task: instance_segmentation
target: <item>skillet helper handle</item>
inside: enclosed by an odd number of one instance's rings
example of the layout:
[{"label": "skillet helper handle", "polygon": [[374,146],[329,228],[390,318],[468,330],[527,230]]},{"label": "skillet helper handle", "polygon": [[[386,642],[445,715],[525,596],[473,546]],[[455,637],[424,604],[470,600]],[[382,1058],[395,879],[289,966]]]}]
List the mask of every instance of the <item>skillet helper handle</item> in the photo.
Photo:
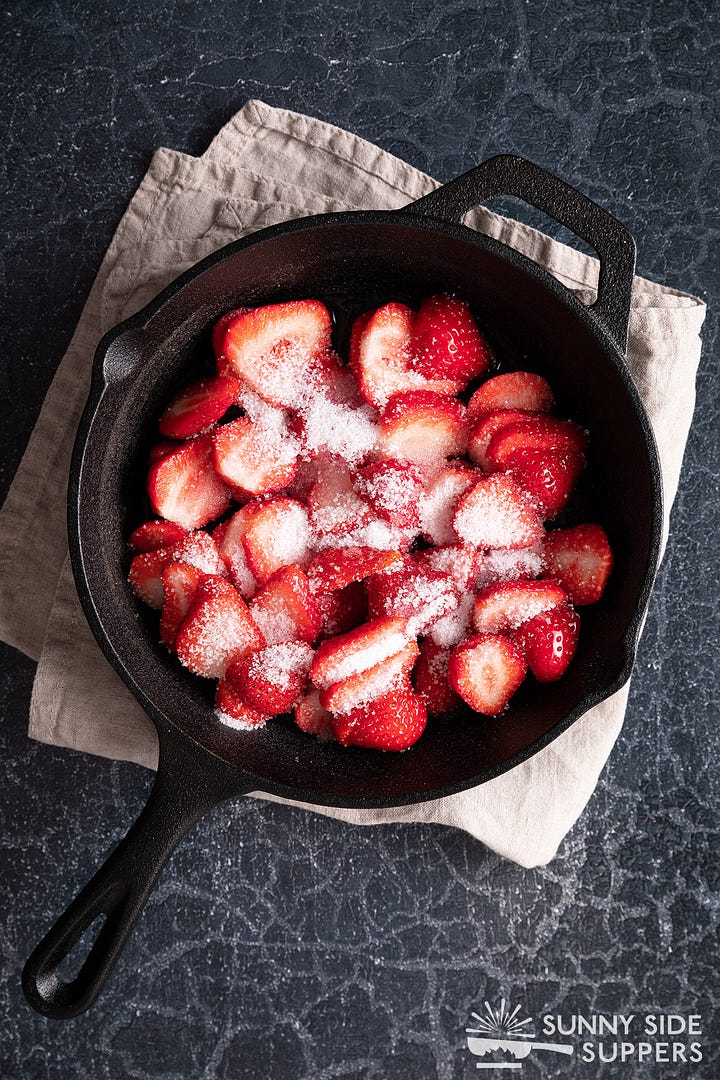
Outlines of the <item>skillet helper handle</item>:
[{"label": "skillet helper handle", "polygon": [[631,294],[637,248],[632,235],[617,219],[570,185],[537,165],[515,155],[498,155],[404,208],[402,212],[422,215],[461,225],[467,213],[490,198],[503,195],[514,196],[547,214],[593,247],[599,257],[599,276],[597,298],[590,308],[601,324],[610,333],[624,357],[627,347]]},{"label": "skillet helper handle", "polygon": [[[161,736],[160,764],[150,797],[134,825],[32,953],[25,965],[22,978],[24,991],[30,1005],[41,1014],[52,1019],[69,1019],[82,1013],[92,1005],[105,985],[129,937],[162,870],[181,839],[200,818],[222,800],[240,792],[224,790],[200,760],[194,769],[180,768],[175,760],[173,741],[166,733]],[[99,916],[105,916],[105,920],[78,974],[70,982],[62,982],[58,969],[77,941]]]}]

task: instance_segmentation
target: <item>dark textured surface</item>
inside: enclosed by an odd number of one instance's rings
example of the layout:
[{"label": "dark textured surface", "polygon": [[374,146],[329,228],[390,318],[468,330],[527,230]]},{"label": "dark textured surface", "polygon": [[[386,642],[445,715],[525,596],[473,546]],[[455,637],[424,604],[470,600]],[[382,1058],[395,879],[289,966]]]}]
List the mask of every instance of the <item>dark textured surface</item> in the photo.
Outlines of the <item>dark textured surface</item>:
[{"label": "dark textured surface", "polygon": [[[673,534],[642,641],[626,726],[590,806],[549,868],[526,871],[503,862],[458,832],[420,825],[359,830],[282,807],[247,802],[215,812],[186,842],[168,869],[113,981],[93,1013],[68,1025],[52,1025],[31,1013],[20,996],[19,969],[27,952],[141,806],[150,778],[138,769],[29,744],[24,733],[34,665],[14,652],[2,649],[2,764],[0,1074],[3,1078],[320,1078],[463,1077],[475,1074],[462,1033],[471,1006],[505,993],[530,1013],[688,1011],[703,1014],[704,1061],[698,1066],[571,1065],[549,1054],[525,1066],[524,1076],[691,1076],[714,1080],[720,1075],[720,1033],[712,1028],[718,993],[718,729],[717,725],[718,483],[716,324],[710,310],[699,382],[699,404],[673,520]],[[349,127],[444,180],[497,151],[516,151],[549,166],[618,214],[638,238],[640,271],[698,293],[717,306],[719,13],[714,3],[487,4],[277,3],[25,3],[4,6],[1,120],[6,151],[3,208],[5,337],[2,397],[12,405],[0,429],[5,491],[108,241],[157,144],[196,154],[248,96],[311,113]]]}]

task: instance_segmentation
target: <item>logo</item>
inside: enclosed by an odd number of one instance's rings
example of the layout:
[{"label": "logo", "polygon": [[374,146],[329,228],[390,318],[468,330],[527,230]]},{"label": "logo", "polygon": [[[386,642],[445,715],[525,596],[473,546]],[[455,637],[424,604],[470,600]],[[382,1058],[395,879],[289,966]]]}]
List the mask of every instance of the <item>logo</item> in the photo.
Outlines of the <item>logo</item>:
[{"label": "logo", "polygon": [[521,1006],[517,1005],[510,1011],[503,998],[498,1009],[494,1009],[486,1000],[484,1014],[470,1013],[479,1026],[466,1028],[468,1048],[472,1054],[483,1058],[487,1055],[500,1053],[504,1055],[503,1059],[476,1062],[476,1069],[521,1069],[524,1061],[534,1051],[542,1051],[572,1055],[574,1051],[573,1045],[536,1041],[536,1033],[528,1028],[533,1024],[530,1017],[520,1018]]}]

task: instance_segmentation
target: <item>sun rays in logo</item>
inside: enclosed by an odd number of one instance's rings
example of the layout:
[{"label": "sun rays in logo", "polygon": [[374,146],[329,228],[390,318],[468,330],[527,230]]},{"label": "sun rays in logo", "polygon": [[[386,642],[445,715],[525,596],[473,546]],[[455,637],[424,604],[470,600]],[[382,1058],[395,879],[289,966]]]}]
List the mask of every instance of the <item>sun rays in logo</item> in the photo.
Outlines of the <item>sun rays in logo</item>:
[{"label": "sun rays in logo", "polygon": [[478,1023],[478,1028],[466,1028],[466,1032],[501,1039],[534,1038],[534,1033],[526,1027],[533,1023],[530,1017],[521,1018],[519,1014],[521,1009],[519,1005],[509,1011],[506,1001],[502,998],[499,1008],[493,1008],[486,1000],[484,1003],[485,1013],[481,1015],[472,1011],[471,1015]]}]

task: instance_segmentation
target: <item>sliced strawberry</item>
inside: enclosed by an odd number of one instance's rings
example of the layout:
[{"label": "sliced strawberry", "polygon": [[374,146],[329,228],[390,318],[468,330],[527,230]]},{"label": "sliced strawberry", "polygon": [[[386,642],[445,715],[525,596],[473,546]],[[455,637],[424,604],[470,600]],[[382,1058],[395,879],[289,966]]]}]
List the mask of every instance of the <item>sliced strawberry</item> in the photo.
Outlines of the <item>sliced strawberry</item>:
[{"label": "sliced strawberry", "polygon": [[411,346],[414,368],[428,379],[448,379],[460,382],[463,386],[486,371],[490,365],[492,356],[489,346],[480,332],[468,305],[457,297],[446,295],[435,295],[423,299],[414,323]]},{"label": "sliced strawberry", "polygon": [[168,438],[179,439],[187,439],[199,434],[209,428],[222,417],[231,405],[236,401],[240,388],[239,382],[231,377],[216,375],[202,378],[191,383],[177,395],[161,416],[159,423],[160,433]]},{"label": "sliced strawberry", "polygon": [[471,632],[471,621],[474,598],[474,593],[469,591],[461,594],[456,607],[433,623],[428,632],[428,638],[437,645],[446,648],[452,648],[468,637]]},{"label": "sliced strawberry", "polygon": [[230,494],[225,484],[219,479],[214,471],[212,453],[212,435],[205,434],[182,444],[153,465],[148,474],[147,489],[153,512],[188,529],[199,528],[222,514],[229,506]]},{"label": "sliced strawberry", "polygon": [[479,592],[475,600],[472,617],[474,632],[500,634],[515,629],[522,623],[562,603],[567,599],[565,591],[554,581],[541,580],[537,581],[512,581],[489,585]]},{"label": "sliced strawberry", "polygon": [[249,522],[262,504],[257,502],[251,502],[237,511],[231,518],[215,527],[212,534],[221,557],[226,566],[231,581],[246,600],[253,596],[257,590],[257,582],[248,563],[243,540]]},{"label": "sliced strawberry", "polygon": [[586,524],[563,530],[556,530],[545,537],[544,554],[547,574],[558,580],[567,593],[571,602],[577,605],[592,604],[600,599],[613,566],[613,554],[605,531],[598,524]]},{"label": "sliced strawberry", "polygon": [[540,514],[544,519],[553,518],[565,507],[577,481],[585,466],[585,456],[573,451],[518,450],[507,456],[507,467],[514,477],[531,495]]},{"label": "sliced strawberry", "polygon": [[246,652],[260,648],[265,644],[263,636],[237,591],[230,583],[220,578],[206,578],[198,587],[190,611],[179,630],[176,639],[176,651],[181,662],[193,672],[207,678],[220,678],[224,675],[230,660]]},{"label": "sliced strawberry", "polygon": [[530,416],[522,420],[505,426],[494,435],[487,448],[486,453],[487,460],[492,468],[507,469],[511,456],[520,450],[555,451],[582,453],[587,443],[587,436],[583,429],[571,421],[548,416]]},{"label": "sliced strawberry", "polygon": [[246,525],[243,540],[249,566],[258,582],[263,585],[279,568],[293,564],[306,565],[310,556],[309,544],[310,534],[307,511],[303,505],[295,500],[279,496],[261,504],[252,515]]},{"label": "sliced strawberry", "polygon": [[443,546],[431,548],[416,554],[415,558],[418,564],[449,576],[453,580],[457,592],[461,593],[473,587],[478,579],[484,560],[482,553],[476,548],[470,545],[456,543]]},{"label": "sliced strawberry", "polygon": [[345,633],[367,620],[367,597],[362,582],[352,582],[340,589],[329,591],[318,589],[313,590],[314,595],[321,620],[321,633],[323,637],[330,637]]},{"label": "sliced strawberry", "polygon": [[150,465],[154,464],[161,460],[179,448],[180,444],[175,441],[166,440],[155,445],[149,452],[148,459]]},{"label": "sliced strawberry", "polygon": [[298,701],[294,710],[295,722],[302,732],[316,736],[322,741],[328,741],[334,739],[331,714],[320,705],[320,693],[316,690],[312,690]]},{"label": "sliced strawberry", "polygon": [[502,474],[492,474],[480,478],[474,486],[460,498],[453,520],[453,527],[458,537],[463,541],[478,547],[515,549],[532,546],[543,537],[543,528],[528,494],[509,476]]},{"label": "sliced strawberry", "polygon": [[407,683],[407,678],[420,652],[416,641],[410,641],[401,651],[366,670],[334,683],[329,686],[320,693],[320,701],[324,708],[338,716],[369,703],[379,697]]},{"label": "sliced strawberry", "polygon": [[315,591],[330,591],[340,589],[353,582],[362,580],[385,569],[401,558],[400,552],[392,550],[377,550],[372,548],[359,546],[330,549],[320,552],[314,556],[308,569],[308,575]]},{"label": "sliced strawberry", "polygon": [[178,631],[190,609],[198,587],[206,575],[196,567],[182,562],[172,562],[165,567],[161,575],[163,593],[162,612],[160,622],[160,638],[169,649],[173,649]]},{"label": "sliced strawberry", "polygon": [[228,666],[225,678],[244,702],[259,712],[269,716],[279,715],[291,709],[300,696],[306,683],[314,652],[309,644],[299,641],[290,641],[284,643],[271,645],[236,658]]},{"label": "sliced strawberry", "polygon": [[218,373],[222,376],[232,375],[232,370],[224,353],[224,345],[228,327],[239,317],[251,309],[245,308],[238,308],[226,312],[213,327],[212,336],[212,342]]},{"label": "sliced strawberry", "polygon": [[427,713],[422,699],[407,686],[391,691],[368,704],[357,708],[340,716],[333,716],[333,727],[336,737],[341,744],[386,751],[404,751],[417,742],[426,727]]},{"label": "sliced strawberry", "polygon": [[420,648],[420,655],[413,672],[413,681],[416,693],[422,698],[429,715],[439,715],[449,712],[458,702],[458,698],[448,681],[448,663],[452,650],[437,645],[431,639],[425,639]]},{"label": "sliced strawberry", "polygon": [[173,561],[185,563],[195,567],[205,574],[227,577],[227,568],[219,552],[213,537],[200,529],[185,536],[172,547]]},{"label": "sliced strawberry", "polygon": [[545,413],[550,411],[554,404],[553,394],[550,386],[542,376],[530,372],[518,371],[498,375],[486,381],[472,396],[467,407],[469,421],[474,421],[484,414],[502,410],[516,410],[535,413]]},{"label": "sliced strawberry", "polygon": [[580,622],[578,615],[570,605],[564,603],[539,614],[521,625],[513,635],[513,641],[523,654],[531,671],[540,682],[550,682],[559,679],[566,671],[576,651],[579,634]]},{"label": "sliced strawberry", "polygon": [[407,621],[401,618],[380,618],[369,622],[345,634],[326,640],[319,645],[310,672],[310,677],[317,688],[322,690],[334,683],[339,682],[368,669],[395,655],[404,649],[408,642]]},{"label": "sliced strawberry", "polygon": [[417,527],[419,523],[418,507],[423,490],[423,477],[418,467],[409,463],[389,459],[366,466],[359,470],[355,482],[355,488],[370,504],[377,515],[401,527]]},{"label": "sliced strawberry", "polygon": [[321,455],[331,455],[342,459],[357,467],[367,461],[377,445],[378,433],[375,411],[362,401],[360,407],[334,402],[324,393],[311,393],[299,407],[292,424],[292,429],[302,449],[304,456],[311,459]]},{"label": "sliced strawberry", "polygon": [[250,602],[250,612],[263,634],[268,645],[291,641],[315,642],[321,628],[321,616],[307,576],[300,566],[292,565],[279,569]]},{"label": "sliced strawberry", "polygon": [[528,548],[515,550],[499,549],[487,552],[482,558],[476,584],[478,588],[501,581],[531,580],[540,576],[544,569],[543,546],[541,542]]},{"label": "sliced strawberry", "polygon": [[412,390],[393,395],[382,414],[380,433],[380,452],[382,457],[411,462],[422,465],[433,465],[442,464],[444,459],[462,454],[466,449],[468,436],[464,406],[455,398],[443,397],[436,393],[426,390]]},{"label": "sliced strawberry", "polygon": [[128,580],[134,592],[143,602],[156,609],[161,609],[163,600],[163,590],[161,576],[163,571],[168,564],[174,561],[173,548],[166,547],[139,554],[133,558],[129,571]]},{"label": "sliced strawberry", "polygon": [[129,539],[129,545],[137,553],[142,553],[152,551],[162,547],[169,547],[187,535],[187,530],[172,522],[160,519],[146,522],[133,531]]},{"label": "sliced strawberry", "polygon": [[269,717],[265,716],[246,704],[226,679],[221,679],[217,685],[215,703],[215,713],[219,720],[227,726],[240,730],[250,730],[263,727]]},{"label": "sliced strawberry", "polygon": [[371,520],[372,514],[368,503],[358,495],[353,485],[352,475],[346,463],[340,459],[331,457],[323,457],[316,460],[316,479],[309,491],[307,502],[311,526],[317,536],[342,535],[360,528]]},{"label": "sliced strawberry", "polygon": [[505,636],[489,634],[479,634],[465,640],[452,652],[448,665],[448,677],[451,686],[472,709],[487,716],[495,716],[503,711],[524,679],[527,671],[526,662],[518,648]]},{"label": "sliced strawberry", "polygon": [[478,478],[477,472],[468,465],[457,463],[442,468],[430,479],[421,498],[419,509],[422,532],[426,540],[435,545],[446,545],[454,543],[457,539],[452,523],[455,510],[460,496],[470,488]]},{"label": "sliced strawberry", "polygon": [[408,633],[412,636],[426,633],[432,624],[457,606],[458,596],[454,581],[450,576],[409,559],[384,573],[378,573],[369,578],[366,584],[370,617],[389,616],[406,618],[408,624]]},{"label": "sliced strawberry", "polygon": [[494,466],[487,453],[489,445],[497,432],[508,426],[526,420],[530,414],[515,410],[502,410],[481,415],[472,430],[468,445],[468,453],[471,459],[479,465],[486,472],[494,471]]},{"label": "sliced strawberry", "polygon": [[285,430],[277,430],[260,425],[246,415],[218,428],[213,437],[215,471],[224,481],[245,495],[256,495],[281,490],[291,483],[297,470],[299,448],[295,439]]},{"label": "sliced strawberry", "polygon": [[246,312],[233,321],[227,329],[223,349],[233,373],[267,402],[287,408],[296,407],[307,395],[308,390],[318,378],[318,356],[330,349],[331,317],[325,305],[315,300],[303,300],[263,306]]}]

